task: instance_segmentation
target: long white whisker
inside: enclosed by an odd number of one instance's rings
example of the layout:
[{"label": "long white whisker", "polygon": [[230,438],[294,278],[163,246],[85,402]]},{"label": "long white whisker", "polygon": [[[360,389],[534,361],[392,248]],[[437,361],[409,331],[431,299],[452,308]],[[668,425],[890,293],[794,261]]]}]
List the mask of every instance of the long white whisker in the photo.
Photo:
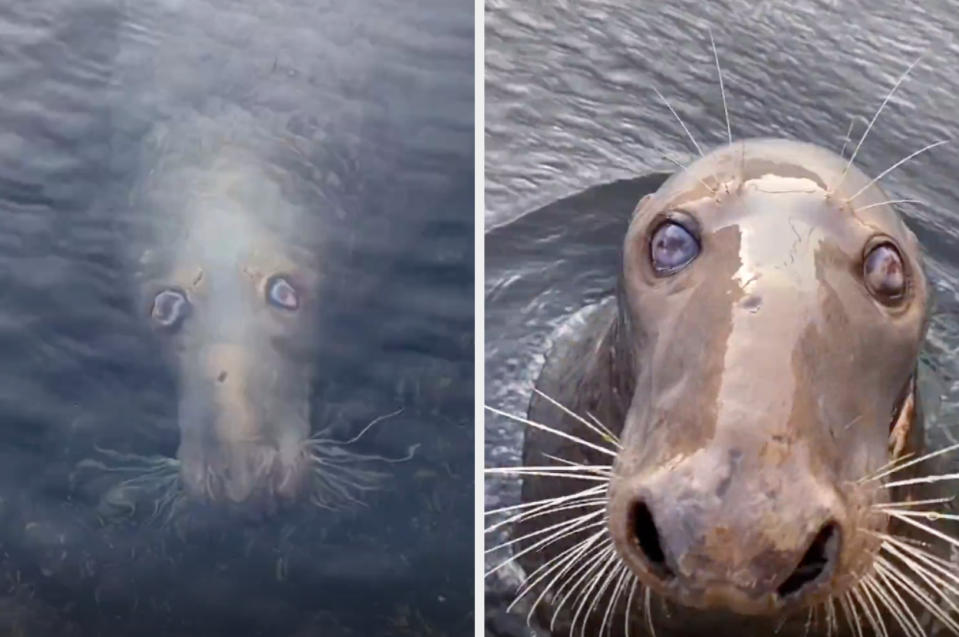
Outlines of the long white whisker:
[{"label": "long white whisker", "polygon": [[[877,612],[879,612],[878,605],[875,601],[877,599],[889,612],[898,625],[909,635],[913,635],[911,630],[912,626],[908,623],[904,614],[900,606],[888,594],[884,587],[875,575],[868,575],[863,578],[865,589],[873,598],[873,602],[877,607]],[[922,637],[921,632],[917,637]]]},{"label": "long white whisker", "polygon": [[884,109],[886,105],[912,70],[919,62],[922,58],[921,54],[908,67],[898,79],[885,97],[867,126],[842,172],[839,181],[834,187],[830,188],[830,192],[835,192],[843,182],[861,147],[879,116]]},{"label": "long white whisker", "polygon": [[902,204],[906,203],[911,204],[926,205],[924,201],[915,199],[897,199],[893,200],[889,200],[871,204],[855,208],[855,212],[858,213],[872,208],[895,204]]},{"label": "long white whisker", "polygon": [[[566,590],[562,597],[556,605],[551,619],[549,628],[551,632],[554,631],[555,623],[564,605],[572,595],[593,573],[602,567],[609,556],[614,554],[614,549],[611,545],[599,552],[597,556],[591,562],[587,562],[582,569],[578,569],[570,577],[568,581],[557,589],[557,595]],[[570,626],[570,635],[574,629],[575,622]]]},{"label": "long white whisker", "polygon": [[897,601],[899,606],[908,617],[910,625],[915,628],[916,633],[912,633],[917,637],[924,637],[922,625],[911,609],[909,605],[902,597],[897,589],[893,586],[888,573],[878,570],[874,570],[876,576],[885,583],[888,594],[892,595]]},{"label": "long white whisker", "polygon": [[871,607],[864,598],[862,582],[858,582],[850,591],[862,610],[875,635],[884,637],[888,637],[884,624],[881,619],[876,617]]},{"label": "long white whisker", "polygon": [[[606,533],[604,528],[565,550],[542,565],[529,575],[517,593],[516,597],[507,609],[508,612],[519,600],[530,592],[541,582],[554,573],[554,577],[546,584],[531,606],[527,615],[527,622],[531,621],[532,615],[545,596],[564,575],[578,564],[588,551],[596,547],[597,543]],[[598,548],[602,549],[602,543]]]},{"label": "long white whisker", "polygon": [[904,469],[919,463],[953,451],[959,449],[959,443],[954,444],[923,455],[897,465],[887,470],[866,478],[863,482],[875,481],[887,476],[898,472]]},{"label": "long white whisker", "polygon": [[603,493],[606,489],[606,485],[598,485],[575,493],[563,496],[533,501],[492,510],[487,512],[486,515],[494,515],[506,512],[530,508],[533,511],[522,512],[502,521],[496,523],[486,528],[484,533],[489,533],[503,526],[513,523],[529,513],[535,512],[539,510],[547,510],[555,505],[577,500],[581,498],[588,499],[595,495]]},{"label": "long white whisker", "polygon": [[[955,588],[959,581],[959,575],[930,558],[934,557],[926,552],[898,541],[890,536],[886,536],[881,548],[889,553],[917,572],[922,571],[931,577],[938,585],[954,595],[959,596],[959,588]],[[959,606],[955,609],[959,612]]]},{"label": "long white whisker", "polygon": [[616,452],[589,442],[578,437],[539,423],[534,422],[528,419],[517,416],[492,407],[486,406],[485,408],[493,413],[537,429],[544,431],[602,453],[612,457],[616,457]]},{"label": "long white whisker", "polygon": [[343,441],[329,440],[328,442],[341,446],[348,445],[356,442],[361,439],[364,434],[376,424],[384,420],[402,413],[403,409],[402,407],[392,412],[377,417],[369,423],[357,434],[353,438]]},{"label": "long white whisker", "polygon": [[871,180],[858,191],[849,197],[846,201],[851,202],[874,184],[880,180],[886,175],[913,158],[920,154],[946,143],[951,140],[939,140],[923,147],[898,161],[875,177]]},{"label": "long white whisker", "polygon": [[561,528],[550,535],[533,543],[486,572],[486,577],[496,572],[509,563],[517,560],[522,556],[569,536],[599,526],[604,525],[605,521],[588,524],[588,520],[577,519],[577,524]]},{"label": "long white whisker", "polygon": [[701,148],[683,121],[662,93],[657,88],[653,87],[653,89],[659,98],[669,110],[680,125],[694,146],[701,157],[705,157]]},{"label": "long white whisker", "polygon": [[[582,621],[580,633],[581,637],[585,637],[585,630],[590,615],[597,602],[596,601],[601,595],[605,588],[605,584],[608,580],[604,577],[608,570],[619,563],[619,559],[617,554],[611,553],[606,559],[599,570],[593,575],[589,584],[577,599],[577,604],[573,619],[571,632],[573,632],[580,616],[582,616]],[[588,605],[590,610],[586,610]]]},{"label": "long white whisker", "polygon": [[581,480],[606,483],[610,482],[608,476],[592,475],[584,475],[573,472],[564,472],[562,467],[551,467],[552,470],[538,469],[527,469],[520,467],[499,467],[495,468],[484,469],[484,473],[488,475],[521,475],[547,477],[553,477],[574,480]]},{"label": "long white whisker", "polygon": [[624,614],[625,616],[625,627],[624,631],[625,637],[630,637],[630,633],[629,629],[631,622],[630,612],[635,594],[636,591],[639,584],[638,578],[634,577],[631,584]]},{"label": "long white whisker", "polygon": [[574,412],[564,405],[538,389],[534,389],[534,392],[568,415],[572,417],[605,440],[606,439],[613,443],[616,449],[621,449],[618,437],[612,434],[610,430],[604,426],[598,427],[586,419]]},{"label": "long white whisker", "polygon": [[855,117],[852,117],[844,139],[843,145],[839,153],[840,157],[843,157],[848,144],[851,140],[851,136],[855,123]]},{"label": "long white whisker", "polygon": [[731,145],[733,141],[731,133],[731,128],[722,74],[719,61],[717,50],[711,29],[707,28],[713,52],[719,80],[722,97],[727,133],[728,143]]},{"label": "long white whisker", "polygon": [[[884,569],[897,577],[891,579],[907,594],[918,602],[929,612],[955,632],[959,634],[959,626],[947,613],[940,609],[924,590],[890,561],[880,557],[875,560],[875,569]],[[918,575],[929,585],[928,581],[922,573],[917,571]]]},{"label": "long white whisker", "polygon": [[484,551],[487,554],[498,551],[502,549],[535,537],[551,533],[558,529],[562,529],[566,530],[578,528],[586,524],[586,523],[606,514],[604,509],[599,510],[571,518],[563,519],[562,521],[540,528],[521,536],[514,537]]},{"label": "long white whisker", "polygon": [[653,620],[651,603],[652,593],[650,588],[646,587],[644,594],[644,612],[646,619],[648,629],[651,637],[656,637],[656,633]]},{"label": "long white whisker", "polygon": [[942,497],[940,498],[933,498],[920,500],[904,501],[900,501],[874,504],[871,508],[876,509],[880,509],[903,507],[916,507],[920,506],[944,504],[953,501],[956,497]]}]

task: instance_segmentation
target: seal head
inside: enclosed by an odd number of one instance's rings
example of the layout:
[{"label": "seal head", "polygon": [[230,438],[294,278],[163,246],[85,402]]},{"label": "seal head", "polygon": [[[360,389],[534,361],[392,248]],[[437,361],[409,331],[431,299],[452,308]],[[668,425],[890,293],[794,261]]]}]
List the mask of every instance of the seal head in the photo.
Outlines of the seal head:
[{"label": "seal head", "polygon": [[167,152],[141,193],[141,205],[148,206],[155,218],[154,249],[142,268],[143,311],[163,342],[178,381],[180,440],[178,454],[180,483],[193,501],[225,504],[248,512],[271,512],[280,504],[295,500],[308,491],[310,476],[307,442],[310,436],[309,406],[314,372],[318,314],[317,291],[324,278],[316,215],[291,195],[291,173],[249,147],[219,140],[204,147],[183,143],[187,151]]},{"label": "seal head", "polygon": [[841,157],[814,145],[777,139],[755,139],[719,148],[675,175],[638,205],[625,238],[615,357],[637,361],[625,389],[624,424],[608,495],[608,528],[619,556],[647,587],[685,606],[767,615],[821,601],[850,588],[869,569],[889,520],[874,508],[891,497],[888,489],[868,480],[907,446],[918,446],[911,423],[917,361],[927,322],[927,286],[917,241],[877,184]]}]

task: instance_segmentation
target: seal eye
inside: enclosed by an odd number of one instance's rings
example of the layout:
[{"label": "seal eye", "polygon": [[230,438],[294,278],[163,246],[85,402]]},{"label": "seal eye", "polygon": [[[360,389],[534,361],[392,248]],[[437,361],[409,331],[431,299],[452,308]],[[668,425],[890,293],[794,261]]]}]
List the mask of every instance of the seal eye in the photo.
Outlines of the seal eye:
[{"label": "seal eye", "polygon": [[266,295],[268,303],[285,310],[293,311],[299,308],[299,298],[296,290],[288,280],[283,275],[275,275],[268,280],[266,288]]},{"label": "seal eye", "polygon": [[664,275],[672,274],[687,265],[698,256],[700,249],[697,239],[683,226],[673,221],[666,221],[656,229],[652,236],[650,244],[650,256],[653,267],[657,274]]},{"label": "seal eye", "polygon": [[176,290],[168,289],[162,291],[155,296],[151,312],[151,317],[159,326],[168,329],[176,329],[189,312],[189,302],[183,293]]},{"label": "seal eye", "polygon": [[891,243],[881,243],[870,250],[865,259],[863,267],[864,280],[870,293],[881,301],[886,302],[895,302],[903,297],[906,285],[904,265],[899,252]]}]

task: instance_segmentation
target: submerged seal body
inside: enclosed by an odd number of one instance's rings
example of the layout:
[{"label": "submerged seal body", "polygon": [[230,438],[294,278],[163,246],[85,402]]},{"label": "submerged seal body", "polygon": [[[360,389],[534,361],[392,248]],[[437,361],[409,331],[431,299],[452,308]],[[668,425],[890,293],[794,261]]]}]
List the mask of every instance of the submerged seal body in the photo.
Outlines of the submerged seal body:
[{"label": "submerged seal body", "polygon": [[529,471],[523,480],[523,502],[533,514],[518,516],[516,550],[539,615],[560,635],[565,627],[632,635],[773,634],[925,634],[929,617],[922,596],[939,603],[940,581],[954,586],[933,546],[920,558],[908,550],[913,538],[935,543],[938,538],[908,523],[903,509],[934,496],[930,485],[912,484],[910,478],[929,473],[935,458],[915,463],[924,452],[916,373],[928,319],[929,295],[919,244],[878,185],[840,156],[811,144],[775,139],[753,139],[721,147],[675,174],[636,207],[625,237],[617,296],[598,306],[574,337],[556,343],[539,378],[527,417],[554,430],[527,429],[523,464],[535,468],[561,458],[554,472]]}]

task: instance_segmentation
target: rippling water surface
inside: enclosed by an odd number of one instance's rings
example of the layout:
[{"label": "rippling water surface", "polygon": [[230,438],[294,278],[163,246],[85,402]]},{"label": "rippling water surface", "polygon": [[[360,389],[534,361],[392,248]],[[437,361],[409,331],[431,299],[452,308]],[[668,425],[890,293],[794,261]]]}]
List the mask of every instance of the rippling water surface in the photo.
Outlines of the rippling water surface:
[{"label": "rippling water surface", "polygon": [[[661,2],[624,3],[607,1],[540,3],[488,0],[486,4],[486,402],[513,413],[525,413],[532,385],[552,340],[563,330],[574,329],[578,315],[613,291],[620,245],[631,209],[675,165],[664,156],[686,163],[696,151],[652,89],[657,87],[674,105],[699,143],[707,148],[726,141],[723,106],[707,29],[712,28],[721,62],[733,137],[779,136],[809,141],[840,151],[852,120],[859,135],[896,79],[924,48],[927,54],[883,112],[856,161],[873,176],[929,142],[956,137],[955,113],[959,112],[959,77],[955,72],[959,51],[953,37],[959,27],[955,2],[904,6],[893,2]],[[949,143],[911,161],[882,180],[893,199],[920,199],[928,204],[902,210],[925,247],[938,303],[924,358],[943,402],[929,429],[934,445],[959,436],[959,323],[955,317],[959,304],[959,200],[953,176],[959,171],[959,148]],[[486,420],[487,465],[518,464],[522,429],[491,415]],[[493,632],[521,635],[520,625],[501,613],[511,584],[508,576],[487,579]],[[487,508],[514,503],[519,494],[516,482],[487,481]]]},{"label": "rippling water surface", "polygon": [[[472,349],[473,2],[374,0],[360,2],[172,0],[39,0],[0,7],[0,299],[0,411],[4,422],[0,454],[0,633],[23,635],[460,635],[472,632]],[[151,520],[149,507],[125,510],[109,497],[118,481],[81,471],[106,450],[143,457],[175,455],[178,443],[176,381],[162,354],[163,343],[144,321],[133,276],[142,254],[157,248],[165,211],[139,209],[132,203],[171,146],[188,158],[213,134],[270,145],[272,168],[282,174],[293,163],[303,170],[288,179],[312,214],[328,219],[340,260],[332,270],[353,293],[337,303],[315,355],[322,380],[315,388],[311,424],[348,440],[376,417],[403,408],[402,413],[375,426],[357,443],[363,452],[397,457],[419,444],[412,461],[391,465],[388,485],[351,511],[296,510],[264,521],[219,517],[200,525]]]}]

